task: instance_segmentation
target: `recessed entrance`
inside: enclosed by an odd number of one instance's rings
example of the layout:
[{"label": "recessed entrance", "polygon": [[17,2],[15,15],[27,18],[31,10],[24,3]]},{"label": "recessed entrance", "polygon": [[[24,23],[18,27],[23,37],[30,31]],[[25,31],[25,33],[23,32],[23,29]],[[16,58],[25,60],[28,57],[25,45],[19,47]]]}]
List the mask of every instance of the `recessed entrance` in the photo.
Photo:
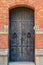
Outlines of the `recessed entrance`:
[{"label": "recessed entrance", "polygon": [[23,7],[18,7],[14,9],[11,9],[10,12],[10,17],[9,30],[9,61],[12,62],[34,62],[34,43],[35,45],[34,40],[34,28],[33,30],[34,24],[34,11],[32,9]]}]

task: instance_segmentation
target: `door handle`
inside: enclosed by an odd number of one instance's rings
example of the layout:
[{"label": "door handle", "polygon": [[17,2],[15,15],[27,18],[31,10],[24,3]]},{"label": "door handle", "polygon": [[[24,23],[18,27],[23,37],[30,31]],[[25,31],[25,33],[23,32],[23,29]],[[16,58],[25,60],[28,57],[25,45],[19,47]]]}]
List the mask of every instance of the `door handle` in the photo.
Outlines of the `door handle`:
[{"label": "door handle", "polygon": [[31,37],[31,33],[29,31],[27,34],[27,38],[30,38]]},{"label": "door handle", "polygon": [[17,35],[14,31],[13,36],[13,38],[17,38]]}]

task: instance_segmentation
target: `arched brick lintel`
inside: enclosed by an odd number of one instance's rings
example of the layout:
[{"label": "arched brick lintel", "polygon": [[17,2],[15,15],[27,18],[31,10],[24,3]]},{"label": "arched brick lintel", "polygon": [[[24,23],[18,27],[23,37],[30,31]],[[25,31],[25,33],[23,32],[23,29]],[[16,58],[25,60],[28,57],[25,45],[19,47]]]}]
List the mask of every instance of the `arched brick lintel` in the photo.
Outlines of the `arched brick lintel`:
[{"label": "arched brick lintel", "polygon": [[33,9],[35,12],[35,7],[30,4],[27,4],[23,3],[25,4],[21,3],[17,4],[19,3],[15,4],[11,5],[13,6],[9,6],[9,10],[17,7],[25,7]]}]

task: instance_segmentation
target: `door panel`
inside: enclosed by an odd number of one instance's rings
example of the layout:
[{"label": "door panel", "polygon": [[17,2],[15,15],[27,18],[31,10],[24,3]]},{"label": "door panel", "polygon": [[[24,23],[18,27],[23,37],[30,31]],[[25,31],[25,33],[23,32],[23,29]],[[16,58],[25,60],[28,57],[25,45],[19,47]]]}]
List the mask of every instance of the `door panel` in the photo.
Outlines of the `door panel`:
[{"label": "door panel", "polygon": [[34,32],[33,28],[34,24],[34,16],[33,12],[34,14],[33,10],[22,7],[20,8],[21,7],[13,9],[10,11],[10,27],[9,31],[10,29],[9,33],[10,39],[9,37],[10,42],[8,43],[10,43],[9,52],[9,61],[13,61],[13,62],[18,61],[21,62],[19,61],[23,62],[21,61],[25,62],[25,61],[29,62],[33,62],[34,60]]}]

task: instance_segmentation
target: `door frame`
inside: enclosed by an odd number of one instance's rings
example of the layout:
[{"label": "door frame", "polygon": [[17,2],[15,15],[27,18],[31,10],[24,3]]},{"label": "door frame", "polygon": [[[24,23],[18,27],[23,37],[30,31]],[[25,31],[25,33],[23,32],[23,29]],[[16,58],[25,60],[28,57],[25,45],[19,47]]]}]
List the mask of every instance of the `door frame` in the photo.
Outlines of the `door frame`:
[{"label": "door frame", "polygon": [[[20,62],[14,63],[16,62],[9,62],[9,61],[8,59],[8,64],[11,65],[19,65],[17,64],[21,65],[25,64],[23,65],[36,65],[35,62],[26,62],[28,63],[23,62],[23,64]],[[22,5],[16,5],[16,6],[12,8],[12,6],[9,10],[9,13],[11,9],[18,7],[25,7],[29,9],[29,8],[33,10],[34,11],[34,15],[35,13],[34,8],[30,6],[31,7],[27,6],[24,6],[24,4]],[[34,49],[35,49],[35,38],[34,40]],[[35,37],[35,29],[34,31],[34,39]],[[34,16],[34,22],[35,20],[35,14]],[[35,22],[34,25],[35,27]],[[34,53],[35,55],[35,52]],[[9,56],[8,57],[9,59]],[[35,58],[35,57],[34,56],[34,58]],[[34,50],[34,51],[35,51],[35,50]]]}]

